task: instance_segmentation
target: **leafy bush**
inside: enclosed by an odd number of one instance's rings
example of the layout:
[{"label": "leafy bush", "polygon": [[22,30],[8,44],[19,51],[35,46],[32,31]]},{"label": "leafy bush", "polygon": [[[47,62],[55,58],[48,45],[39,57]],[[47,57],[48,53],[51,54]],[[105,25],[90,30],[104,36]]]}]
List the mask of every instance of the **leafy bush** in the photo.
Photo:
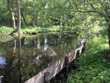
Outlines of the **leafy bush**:
[{"label": "leafy bush", "polygon": [[71,71],[71,73],[69,75],[68,79],[68,83],[109,83],[110,81],[110,62],[106,62],[108,61],[103,57],[106,55],[107,48],[108,50],[108,45],[105,43],[107,43],[105,39],[106,38],[99,38],[95,37],[95,38],[89,40],[89,43],[87,44],[87,48],[85,52],[82,56],[80,56],[76,62],[76,63],[80,65],[80,67],[76,70]]}]

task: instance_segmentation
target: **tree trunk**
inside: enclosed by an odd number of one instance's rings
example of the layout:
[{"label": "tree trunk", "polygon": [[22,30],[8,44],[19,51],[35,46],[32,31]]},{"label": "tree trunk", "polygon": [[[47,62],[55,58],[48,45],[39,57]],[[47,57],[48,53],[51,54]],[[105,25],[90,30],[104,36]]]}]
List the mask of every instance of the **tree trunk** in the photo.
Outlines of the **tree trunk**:
[{"label": "tree trunk", "polygon": [[[108,16],[106,16],[105,19],[106,22],[108,26],[107,25],[107,30],[108,42],[109,47],[108,52],[108,56],[110,59],[110,18],[109,20],[110,17]],[[107,18],[106,19],[106,17],[107,17]]]},{"label": "tree trunk", "polygon": [[36,5],[35,7],[36,0],[33,0],[33,8],[32,17],[33,15],[32,21],[32,25],[35,26],[36,24],[35,20],[36,22]]},{"label": "tree trunk", "polygon": [[14,29],[16,29],[15,16],[15,12],[14,14],[13,8],[11,4],[12,4],[12,1],[8,0],[7,1],[7,9],[9,10],[12,20],[12,24]]},{"label": "tree trunk", "polygon": [[16,29],[15,17],[15,14],[12,10],[11,8],[11,12],[13,24],[13,28]]},{"label": "tree trunk", "polygon": [[107,31],[108,29],[108,38],[109,50],[109,55],[110,53],[110,23],[109,21],[108,27]]},{"label": "tree trunk", "polygon": [[17,20],[16,24],[16,28],[18,33],[18,37],[20,38],[21,28],[21,15],[20,4],[21,0],[16,0],[16,22]]}]

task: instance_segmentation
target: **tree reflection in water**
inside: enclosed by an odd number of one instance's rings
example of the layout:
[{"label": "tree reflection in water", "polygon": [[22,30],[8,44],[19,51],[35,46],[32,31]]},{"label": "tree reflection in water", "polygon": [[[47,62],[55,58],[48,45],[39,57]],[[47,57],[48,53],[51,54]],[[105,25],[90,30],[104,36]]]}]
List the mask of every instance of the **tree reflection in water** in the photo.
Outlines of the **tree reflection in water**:
[{"label": "tree reflection in water", "polygon": [[30,78],[35,75],[42,70],[55,62],[60,59],[64,57],[65,53],[69,52],[69,51],[75,47],[76,40],[72,34],[71,38],[68,34],[61,34],[62,36],[60,37],[62,37],[59,41],[59,34],[41,34],[40,36],[40,34],[35,37],[19,39],[9,42],[3,43],[5,44],[0,44],[0,47],[4,50],[5,54],[4,56],[6,59],[7,65],[6,63],[6,68],[3,70],[0,69],[0,75],[4,75],[4,82],[2,83],[22,83]]}]

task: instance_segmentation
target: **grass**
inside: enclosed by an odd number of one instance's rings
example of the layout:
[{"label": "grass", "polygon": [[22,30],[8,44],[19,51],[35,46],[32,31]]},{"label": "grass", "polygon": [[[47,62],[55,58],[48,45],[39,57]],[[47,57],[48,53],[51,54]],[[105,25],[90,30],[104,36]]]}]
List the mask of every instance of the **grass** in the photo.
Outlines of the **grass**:
[{"label": "grass", "polygon": [[4,33],[8,34],[12,32],[13,30],[13,28],[11,27],[1,26],[0,29],[0,33],[2,34],[6,34]]},{"label": "grass", "polygon": [[[49,32],[59,32],[60,31],[60,27],[58,26],[53,26],[51,27],[46,28],[38,27],[24,27],[21,29],[24,34],[26,34],[29,33],[27,34],[36,33]],[[0,29],[0,33],[8,33],[6,32],[11,33],[14,29],[11,27],[1,26]]]},{"label": "grass", "polygon": [[80,56],[76,62],[76,63],[80,65],[78,69],[74,70],[73,70],[69,73],[68,82],[69,83],[110,83],[110,62],[105,59],[106,53],[108,48],[107,41],[105,40],[106,39],[101,37],[97,38],[99,37],[94,37],[94,38],[89,40],[87,46],[85,53]]},{"label": "grass", "polygon": [[[62,31],[65,32],[74,32],[75,31],[74,28],[66,26],[65,25],[62,29],[60,26],[51,26],[47,28],[48,27],[39,27],[35,26],[37,27],[33,27],[27,26],[29,27],[24,26],[26,27],[22,27],[21,29],[24,34],[31,34],[35,33],[33,34],[42,33],[48,33],[46,32],[51,33],[58,33]],[[2,26],[0,28],[0,33],[5,33],[3,34],[7,33],[5,34],[9,33],[8,34],[12,32],[14,29],[12,27]]]}]

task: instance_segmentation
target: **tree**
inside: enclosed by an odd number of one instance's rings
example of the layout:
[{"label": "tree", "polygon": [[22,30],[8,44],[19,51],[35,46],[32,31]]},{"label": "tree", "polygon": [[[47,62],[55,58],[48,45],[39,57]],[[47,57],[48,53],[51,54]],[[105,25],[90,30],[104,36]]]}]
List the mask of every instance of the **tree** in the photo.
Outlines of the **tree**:
[{"label": "tree", "polygon": [[14,9],[13,5],[10,4],[13,4],[13,1],[7,0],[7,8],[9,11],[10,16],[11,15],[12,20],[13,28],[16,29],[15,16],[15,12],[12,10]]},{"label": "tree", "polygon": [[20,4],[21,0],[16,0],[16,29],[18,33],[18,37],[20,37],[21,31],[21,13]]},{"label": "tree", "polygon": [[108,39],[109,49],[110,51],[110,0],[76,0],[78,1],[74,0],[69,0],[70,3],[73,11],[76,12],[82,13],[85,14],[85,13],[91,15],[96,16],[96,15],[102,18],[104,18],[107,26],[106,27],[108,28],[106,28],[108,35],[107,33]]}]

